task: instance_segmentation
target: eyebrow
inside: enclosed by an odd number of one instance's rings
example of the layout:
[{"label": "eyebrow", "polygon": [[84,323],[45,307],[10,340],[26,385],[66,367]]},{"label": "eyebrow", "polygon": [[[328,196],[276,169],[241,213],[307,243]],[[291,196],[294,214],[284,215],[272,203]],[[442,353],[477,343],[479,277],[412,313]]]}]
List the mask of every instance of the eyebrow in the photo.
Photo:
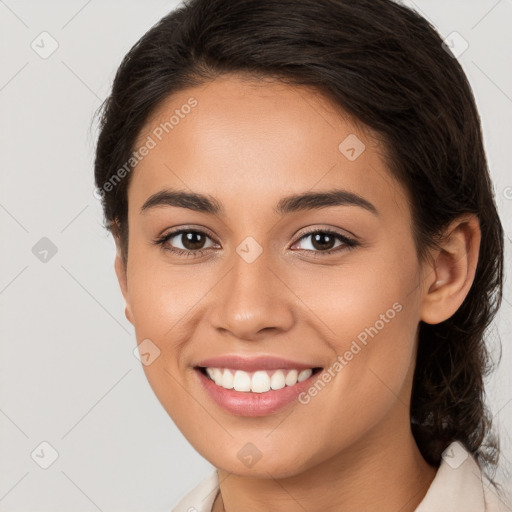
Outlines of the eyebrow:
[{"label": "eyebrow", "polygon": [[[326,191],[301,193],[288,196],[281,199],[274,208],[274,212],[280,215],[309,210],[338,206],[357,206],[367,210],[378,216],[378,211],[372,203],[359,195],[342,189],[334,189]],[[164,189],[150,196],[144,203],[140,210],[141,214],[150,209],[157,207],[168,206],[179,207],[220,216],[224,213],[223,205],[212,196],[198,193],[171,189]]]}]

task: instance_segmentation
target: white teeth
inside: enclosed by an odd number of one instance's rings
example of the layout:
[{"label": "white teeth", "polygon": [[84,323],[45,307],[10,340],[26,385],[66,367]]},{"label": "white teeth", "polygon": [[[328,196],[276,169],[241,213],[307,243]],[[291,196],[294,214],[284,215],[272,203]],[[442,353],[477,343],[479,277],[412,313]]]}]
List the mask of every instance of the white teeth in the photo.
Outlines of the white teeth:
[{"label": "white teeth", "polygon": [[298,379],[297,377],[298,382],[300,382],[307,379],[308,378],[312,375],[312,369],[304,369],[306,370],[302,370],[298,375]]},{"label": "white teeth", "polygon": [[270,378],[268,374],[264,371],[256,371],[253,375],[251,381],[251,392],[262,393],[270,390]]},{"label": "white teeth", "polygon": [[242,391],[246,392],[251,390],[251,378],[248,373],[240,370],[237,370],[234,375],[233,386],[236,391]]},{"label": "white teeth", "polygon": [[222,386],[222,379],[223,381],[222,371],[218,368],[214,368],[213,371],[213,377],[216,384],[220,386],[221,384]]},{"label": "white teeth", "polygon": [[298,371],[296,370],[290,370],[286,376],[286,377],[285,381],[287,386],[291,386],[297,382]]},{"label": "white teeth", "polygon": [[218,385],[226,389],[233,389],[237,391],[244,392],[263,393],[271,390],[278,390],[288,386],[292,386],[309,378],[312,374],[312,368],[299,371],[295,369],[289,370],[276,370],[272,372],[261,370],[251,373],[240,370],[234,370],[218,368],[206,368],[207,375]]},{"label": "white teeth", "polygon": [[234,377],[232,373],[227,369],[225,369],[223,375],[222,382],[221,386],[227,389],[233,389],[234,385]]},{"label": "white teeth", "polygon": [[277,370],[272,376],[270,380],[270,387],[274,390],[276,390],[284,388],[286,383],[285,382],[285,376],[283,371],[281,370]]}]

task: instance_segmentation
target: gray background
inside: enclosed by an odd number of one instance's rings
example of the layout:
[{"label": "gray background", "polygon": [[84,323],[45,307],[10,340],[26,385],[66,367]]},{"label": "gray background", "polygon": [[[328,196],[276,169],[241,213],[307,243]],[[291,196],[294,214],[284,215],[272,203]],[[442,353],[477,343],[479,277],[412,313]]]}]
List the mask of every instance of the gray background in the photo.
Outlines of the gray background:
[{"label": "gray background", "polygon": [[[185,440],[158,402],[144,376],[141,364],[132,353],[136,345],[133,329],[124,316],[124,303],[113,271],[114,244],[103,228],[99,201],[93,196],[93,158],[96,130],[91,117],[107,94],[117,66],[126,52],[151,26],[178,3],[171,1],[0,1],[0,222],[2,238],[0,256],[0,511],[165,511],[213,469]],[[510,346],[512,298],[510,283],[512,236],[512,182],[510,149],[512,129],[512,0],[481,0],[475,1],[417,0],[401,2],[415,7],[435,25],[444,38],[456,31],[470,45],[459,57],[473,87],[482,118],[485,140],[498,204],[507,235],[507,258],[505,299],[490,340],[494,347],[500,334],[503,346],[502,364],[488,382],[489,402],[502,436],[503,464],[509,471],[512,458],[512,351]],[[51,462],[52,448],[59,456],[46,470],[40,466]],[[52,44],[59,44],[55,52],[44,59]]]}]

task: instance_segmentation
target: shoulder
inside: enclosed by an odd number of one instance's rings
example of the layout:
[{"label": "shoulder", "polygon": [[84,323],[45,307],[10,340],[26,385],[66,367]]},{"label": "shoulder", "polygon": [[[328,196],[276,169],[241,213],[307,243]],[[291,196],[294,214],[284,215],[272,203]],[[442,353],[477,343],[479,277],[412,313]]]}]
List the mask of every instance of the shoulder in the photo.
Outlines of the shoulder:
[{"label": "shoulder", "polygon": [[218,474],[216,470],[211,473],[183,497],[172,510],[172,512],[211,512],[212,506],[219,489]]},{"label": "shoulder", "polygon": [[[483,512],[512,512],[512,499],[498,492],[484,477],[476,461],[464,448],[461,443],[456,441],[449,446],[443,454],[442,461],[432,482],[424,498],[414,512],[446,512],[450,511]],[[218,472],[215,470],[184,496],[172,510],[172,512],[211,512],[212,506],[219,489]]]},{"label": "shoulder", "polygon": [[455,441],[449,445],[443,453],[442,461],[432,482],[424,498],[414,512],[444,512],[455,511],[488,512],[512,512],[512,509],[504,496],[500,496],[484,477],[476,460],[464,447],[461,442]]}]

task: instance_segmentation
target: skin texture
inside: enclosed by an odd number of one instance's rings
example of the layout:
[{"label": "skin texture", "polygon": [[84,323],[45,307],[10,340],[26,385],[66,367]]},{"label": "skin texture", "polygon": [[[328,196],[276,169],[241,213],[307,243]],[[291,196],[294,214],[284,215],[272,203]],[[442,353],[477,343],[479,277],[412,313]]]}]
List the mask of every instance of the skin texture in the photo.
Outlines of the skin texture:
[{"label": "skin texture", "polygon": [[[218,469],[221,484],[214,511],[267,511],[270,502],[274,511],[413,511],[422,500],[437,471],[423,460],[410,431],[409,408],[419,320],[435,324],[449,318],[458,308],[472,285],[481,235],[477,219],[469,215],[449,225],[442,248],[432,249],[429,261],[419,262],[412,236],[410,208],[406,192],[385,167],[382,145],[363,128],[313,90],[229,75],[172,96],[156,111],[140,134],[137,148],[156,127],[192,96],[199,103],[134,169],[128,192],[129,245],[127,265],[122,261],[119,245],[115,268],[126,304],[126,317],[134,325],[138,344],[148,337],[162,352],[144,371],[154,392],[180,430],[197,451]],[[343,355],[362,331],[376,323],[397,302],[403,307],[306,406],[295,401],[276,413],[256,418],[238,416],[222,410],[203,390],[192,367],[202,359],[223,354],[273,355],[329,369],[339,354]],[[325,191],[337,187],[356,193],[375,205],[378,215],[352,204],[279,215],[272,210],[281,197],[311,191]],[[219,216],[172,206],[160,206],[139,212],[147,197],[167,187],[207,194],[222,204],[225,212]],[[151,242],[180,226],[206,231],[203,255],[178,256]],[[338,251],[326,256],[306,234],[306,228],[330,228],[359,242],[351,249],[336,241]],[[365,151],[352,162],[337,147],[351,133],[365,144]],[[264,251],[253,263],[247,263],[235,250],[250,235]],[[260,461],[248,468],[236,455],[249,441],[262,453]],[[181,235],[166,242],[187,251]]]}]

